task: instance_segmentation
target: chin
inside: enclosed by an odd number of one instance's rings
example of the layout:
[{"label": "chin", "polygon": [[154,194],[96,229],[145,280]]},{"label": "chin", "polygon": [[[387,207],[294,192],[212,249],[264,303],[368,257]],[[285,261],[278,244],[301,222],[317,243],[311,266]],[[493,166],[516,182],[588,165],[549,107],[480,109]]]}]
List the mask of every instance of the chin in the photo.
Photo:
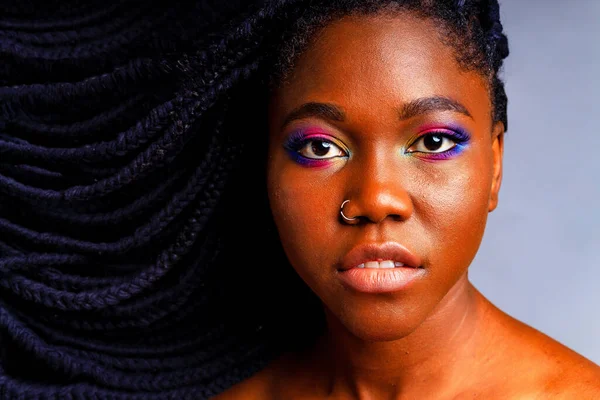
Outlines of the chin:
[{"label": "chin", "polygon": [[342,328],[355,337],[361,340],[370,342],[399,340],[408,336],[418,328],[426,318],[428,313],[423,310],[416,307],[398,307],[398,305],[372,305],[360,307],[353,307],[346,305],[341,308],[340,312],[334,312],[329,309],[327,311],[327,321],[330,329],[336,330]]}]

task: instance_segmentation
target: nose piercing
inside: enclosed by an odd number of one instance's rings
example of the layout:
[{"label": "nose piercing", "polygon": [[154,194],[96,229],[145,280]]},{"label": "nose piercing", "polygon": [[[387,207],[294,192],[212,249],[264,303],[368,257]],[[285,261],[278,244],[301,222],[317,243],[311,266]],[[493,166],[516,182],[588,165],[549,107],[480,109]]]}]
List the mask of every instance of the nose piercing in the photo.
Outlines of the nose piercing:
[{"label": "nose piercing", "polygon": [[344,206],[351,200],[345,200],[342,204],[340,208],[340,213],[343,219],[347,222],[351,222],[357,220],[357,218],[356,217],[352,218],[348,218],[348,217],[344,215],[343,210]]}]

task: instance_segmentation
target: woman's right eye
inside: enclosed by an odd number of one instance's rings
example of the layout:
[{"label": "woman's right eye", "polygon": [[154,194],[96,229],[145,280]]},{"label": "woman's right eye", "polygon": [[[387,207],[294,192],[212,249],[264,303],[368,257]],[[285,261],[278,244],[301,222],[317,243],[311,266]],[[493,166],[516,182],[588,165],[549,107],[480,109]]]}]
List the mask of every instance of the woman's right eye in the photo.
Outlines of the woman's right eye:
[{"label": "woman's right eye", "polygon": [[347,155],[345,151],[335,144],[331,142],[324,139],[309,139],[304,142],[303,146],[298,149],[297,152],[304,157],[310,159],[322,160],[329,159],[337,157],[346,157]]}]

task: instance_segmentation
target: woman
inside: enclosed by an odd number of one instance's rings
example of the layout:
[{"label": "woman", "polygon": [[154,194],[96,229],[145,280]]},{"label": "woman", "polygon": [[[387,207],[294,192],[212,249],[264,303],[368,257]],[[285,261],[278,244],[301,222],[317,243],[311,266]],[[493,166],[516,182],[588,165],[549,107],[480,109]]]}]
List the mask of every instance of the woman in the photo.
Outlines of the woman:
[{"label": "woman", "polygon": [[600,394],[600,369],[556,342],[502,313],[485,299],[468,281],[467,270],[480,244],[488,212],[496,209],[502,173],[503,136],[506,128],[506,97],[496,74],[507,51],[496,4],[447,5],[436,1],[427,7],[386,2],[334,2],[335,16],[315,22],[306,17],[302,24],[320,24],[305,40],[308,44],[287,60],[293,60],[285,79],[273,92],[269,116],[270,136],[267,174],[269,199],[283,246],[292,266],[324,304],[327,331],[307,353],[287,354],[257,375],[218,398],[228,399],[273,398],[521,398],[598,398]]},{"label": "woman", "polygon": [[[20,81],[4,114],[10,135],[0,144],[16,166],[3,171],[2,190],[10,201],[3,205],[3,291],[0,319],[3,341],[0,392],[4,398],[160,398],[280,399],[307,398],[599,398],[600,370],[587,360],[496,309],[468,281],[467,270],[480,244],[487,216],[497,205],[502,172],[503,136],[507,126],[506,97],[497,73],[508,52],[496,2],[445,1],[351,1],[273,2],[250,8],[227,35],[205,35],[215,29],[211,22],[192,28],[203,7],[173,11],[183,22],[173,31],[200,41],[151,42],[148,51],[138,42],[134,61],[122,45],[109,52],[124,57],[117,62],[100,52],[78,62],[80,80],[68,87],[50,83],[42,88]],[[54,77],[69,69],[79,54],[56,61],[46,57],[39,68]],[[131,22],[87,10],[86,14],[122,27]],[[172,53],[158,65],[150,55],[158,47]],[[93,104],[64,104],[78,94]],[[74,108],[86,116],[63,122]],[[114,125],[125,127],[115,136]],[[13,55],[27,59],[26,51]]]}]

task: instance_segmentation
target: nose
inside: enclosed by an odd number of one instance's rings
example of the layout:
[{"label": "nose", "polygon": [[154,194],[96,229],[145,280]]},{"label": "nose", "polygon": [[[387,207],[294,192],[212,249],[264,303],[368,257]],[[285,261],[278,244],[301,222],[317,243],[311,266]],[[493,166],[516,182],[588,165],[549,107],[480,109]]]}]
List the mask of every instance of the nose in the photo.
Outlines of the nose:
[{"label": "nose", "polygon": [[398,221],[407,220],[413,214],[414,206],[410,193],[405,184],[408,178],[398,162],[385,161],[380,158],[356,168],[350,179],[349,189],[346,197],[349,201],[343,208],[344,214],[355,219],[349,224],[364,223],[380,223],[387,219]]}]

